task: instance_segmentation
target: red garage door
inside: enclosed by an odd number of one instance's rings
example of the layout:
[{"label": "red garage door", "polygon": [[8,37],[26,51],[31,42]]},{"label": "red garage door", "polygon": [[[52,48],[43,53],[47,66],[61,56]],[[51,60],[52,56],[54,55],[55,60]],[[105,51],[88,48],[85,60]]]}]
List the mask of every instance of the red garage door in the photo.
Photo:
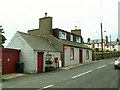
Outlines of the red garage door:
[{"label": "red garage door", "polygon": [[0,51],[2,51],[2,74],[6,74],[15,73],[16,71],[16,64],[19,60],[19,55],[20,51],[19,50],[11,49],[1,49]]},{"label": "red garage door", "polygon": [[42,73],[43,71],[43,52],[38,52],[38,73]]}]

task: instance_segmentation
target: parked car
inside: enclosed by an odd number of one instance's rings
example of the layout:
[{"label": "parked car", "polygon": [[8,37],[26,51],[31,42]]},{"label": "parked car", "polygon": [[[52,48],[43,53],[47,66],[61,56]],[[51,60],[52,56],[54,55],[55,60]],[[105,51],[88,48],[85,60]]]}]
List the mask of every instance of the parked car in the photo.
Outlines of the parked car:
[{"label": "parked car", "polygon": [[114,68],[116,69],[120,68],[120,56],[119,59],[118,57],[114,63]]}]

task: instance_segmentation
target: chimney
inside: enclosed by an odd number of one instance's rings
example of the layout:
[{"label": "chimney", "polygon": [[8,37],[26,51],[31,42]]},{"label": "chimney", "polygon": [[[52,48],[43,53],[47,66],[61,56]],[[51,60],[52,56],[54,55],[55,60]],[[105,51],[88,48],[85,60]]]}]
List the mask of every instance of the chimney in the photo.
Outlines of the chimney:
[{"label": "chimney", "polygon": [[47,13],[45,13],[45,17],[47,17]]},{"label": "chimney", "polygon": [[81,29],[77,29],[77,26],[75,26],[75,30],[71,30],[71,33],[81,36]]},{"label": "chimney", "polygon": [[106,45],[108,42],[108,36],[105,36],[106,40]]},{"label": "chimney", "polygon": [[52,17],[47,17],[47,13],[45,13],[45,17],[44,18],[40,18],[39,21],[39,35],[41,36],[45,36],[52,35]]}]

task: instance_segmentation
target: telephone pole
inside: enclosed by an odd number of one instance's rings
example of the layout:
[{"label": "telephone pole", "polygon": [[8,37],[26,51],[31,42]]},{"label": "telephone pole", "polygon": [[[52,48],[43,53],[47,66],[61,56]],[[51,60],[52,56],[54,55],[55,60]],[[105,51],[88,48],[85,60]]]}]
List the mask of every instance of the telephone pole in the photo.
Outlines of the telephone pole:
[{"label": "telephone pole", "polygon": [[101,44],[102,52],[101,59],[104,59],[103,54],[103,34],[102,27],[102,23],[100,24],[101,28]]}]

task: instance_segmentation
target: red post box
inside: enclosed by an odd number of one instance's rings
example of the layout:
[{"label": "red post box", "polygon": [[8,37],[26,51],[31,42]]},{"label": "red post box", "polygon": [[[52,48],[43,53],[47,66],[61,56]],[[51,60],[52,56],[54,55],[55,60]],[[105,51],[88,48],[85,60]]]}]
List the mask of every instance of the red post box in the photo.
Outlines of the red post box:
[{"label": "red post box", "polygon": [[54,60],[55,63],[58,63],[58,57],[55,57]]}]

